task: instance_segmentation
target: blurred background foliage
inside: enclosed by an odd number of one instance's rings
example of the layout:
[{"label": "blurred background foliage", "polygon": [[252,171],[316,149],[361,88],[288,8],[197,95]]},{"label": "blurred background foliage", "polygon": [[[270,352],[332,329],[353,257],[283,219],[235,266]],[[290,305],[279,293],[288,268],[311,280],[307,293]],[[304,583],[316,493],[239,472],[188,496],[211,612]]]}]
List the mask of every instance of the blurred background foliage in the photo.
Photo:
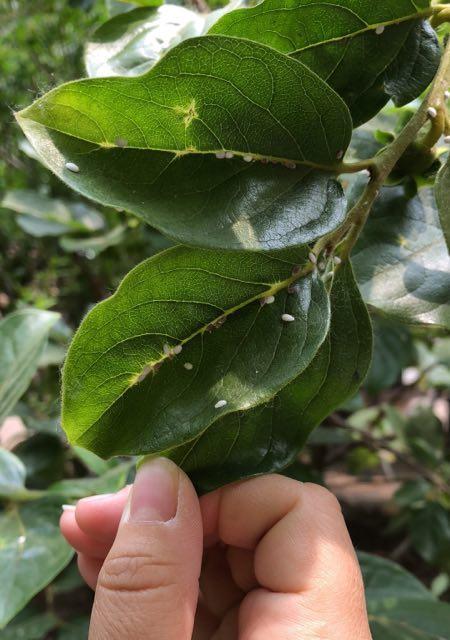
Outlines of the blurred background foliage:
[{"label": "blurred background foliage", "polygon": [[[48,343],[35,344],[30,386],[9,412],[0,429],[0,495],[4,498],[0,521],[0,572],[20,549],[24,536],[34,541],[40,561],[35,567],[26,566],[17,585],[22,595],[5,605],[5,586],[0,583],[0,626],[13,619],[0,634],[5,640],[17,638],[67,640],[86,637],[92,594],[82,585],[70,552],[58,535],[57,525],[61,504],[94,493],[119,489],[131,476],[132,460],[105,462],[83,450],[68,446],[58,424],[60,368],[68,342],[82,317],[91,306],[111,293],[128,269],[170,243],[132,215],[92,204],[73,194],[40,163],[14,123],[13,113],[61,82],[84,76],[83,45],[93,31],[113,12],[128,10],[127,4],[105,0],[0,0],[0,333],[22,320],[25,308],[57,312],[48,329]],[[372,369],[360,394],[316,430],[289,475],[325,484],[340,497],[356,548],[400,563],[430,589],[429,597],[450,601],[450,444],[449,417],[450,365],[450,336],[411,329],[379,317],[373,317],[376,342]],[[388,108],[382,116],[356,135],[353,147],[355,158],[374,153],[386,127],[408,111]],[[362,562],[368,575],[389,575],[389,566],[372,564],[367,558]],[[205,2],[184,3],[190,8],[206,8]],[[46,492],[38,501],[31,500],[33,492]],[[224,4],[219,0],[207,3],[212,9]],[[6,326],[4,319],[12,314],[15,319]],[[15,373],[13,357],[9,376]],[[17,534],[15,517],[21,523]]]}]

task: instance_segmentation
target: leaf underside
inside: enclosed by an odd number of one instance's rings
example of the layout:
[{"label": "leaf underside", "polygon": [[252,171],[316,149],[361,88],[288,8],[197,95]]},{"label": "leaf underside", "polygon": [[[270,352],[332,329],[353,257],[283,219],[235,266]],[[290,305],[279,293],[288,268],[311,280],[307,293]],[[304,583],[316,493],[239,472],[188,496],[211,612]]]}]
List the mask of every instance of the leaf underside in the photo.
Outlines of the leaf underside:
[{"label": "leaf underside", "polygon": [[171,451],[162,452],[171,458],[189,474],[200,491],[207,491],[244,477],[278,471],[289,465],[296,457],[311,432],[322,420],[347,399],[355,394],[367,372],[372,354],[372,335],[370,319],[355,282],[351,267],[348,263],[339,270],[334,282],[331,294],[331,325],[326,339],[308,368],[282,390],[268,404],[262,405],[244,413],[229,414],[214,423],[197,438]]},{"label": "leaf underside", "polygon": [[[282,259],[259,254],[194,250],[176,247],[147,260],[130,272],[114,296],[97,306],[84,320],[70,348],[63,374],[63,425],[70,439],[104,457],[124,453],[146,453],[175,446],[192,439],[224,414],[249,408],[270,398],[308,366],[328,332],[329,300],[321,281],[316,275],[302,276],[293,289],[287,290],[297,263],[305,258],[298,251],[293,260],[286,253]],[[273,294],[276,298],[273,304],[261,306],[261,298]],[[183,352],[171,358],[167,351],[182,344]],[[295,316],[295,322],[285,323],[280,317],[285,313]],[[227,402],[222,408],[215,406],[221,399]]]}]

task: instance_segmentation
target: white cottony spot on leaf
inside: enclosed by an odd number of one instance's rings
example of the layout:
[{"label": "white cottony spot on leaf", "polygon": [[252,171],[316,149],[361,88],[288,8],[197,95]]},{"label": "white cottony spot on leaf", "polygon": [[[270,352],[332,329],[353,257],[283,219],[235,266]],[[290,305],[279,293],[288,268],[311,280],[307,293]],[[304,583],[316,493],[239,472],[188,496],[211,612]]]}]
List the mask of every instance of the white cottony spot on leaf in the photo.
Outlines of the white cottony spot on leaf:
[{"label": "white cottony spot on leaf", "polygon": [[271,295],[265,298],[264,299],[264,304],[265,304],[269,305],[274,303],[275,301],[275,296]]},{"label": "white cottony spot on leaf", "polygon": [[225,154],[225,158],[228,159],[232,159],[234,156],[233,152],[229,151],[228,150]]},{"label": "white cottony spot on leaf", "polygon": [[226,156],[226,152],[224,151],[222,152],[218,152],[215,154],[217,159],[224,159]]},{"label": "white cottony spot on leaf", "polygon": [[72,162],[66,162],[65,164],[65,168],[70,171],[76,173],[80,172],[79,171],[79,169],[78,165]]},{"label": "white cottony spot on leaf", "polygon": [[220,400],[215,404],[215,408],[218,409],[225,407],[227,405],[227,401],[225,400]]},{"label": "white cottony spot on leaf", "polygon": [[286,313],[281,316],[281,317],[284,322],[293,322],[295,321],[295,317],[290,314]]},{"label": "white cottony spot on leaf", "polygon": [[375,31],[376,35],[379,35],[383,34],[385,30],[385,26],[383,25],[379,25],[376,29]]},{"label": "white cottony spot on leaf", "polygon": [[437,117],[437,109],[434,107],[429,107],[427,110],[428,116],[433,119]]},{"label": "white cottony spot on leaf", "polygon": [[193,368],[193,364],[189,362],[185,362],[187,363],[183,363],[185,364],[183,365],[186,370],[191,371]]},{"label": "white cottony spot on leaf", "polygon": [[171,354],[171,350],[168,344],[166,342],[163,346],[163,353],[167,356],[169,356]]},{"label": "white cottony spot on leaf", "polygon": [[243,158],[244,161],[247,162],[251,162],[253,160],[253,156],[251,155],[244,155]]},{"label": "white cottony spot on leaf", "polygon": [[173,348],[173,353],[176,355],[180,354],[183,348],[181,344],[177,345]]},{"label": "white cottony spot on leaf", "polygon": [[313,264],[317,264],[317,256],[312,252],[310,252],[308,257],[309,257],[310,262]]},{"label": "white cottony spot on leaf", "polygon": [[335,256],[334,258],[334,262],[336,265],[340,265],[342,263],[342,259],[338,256]]}]

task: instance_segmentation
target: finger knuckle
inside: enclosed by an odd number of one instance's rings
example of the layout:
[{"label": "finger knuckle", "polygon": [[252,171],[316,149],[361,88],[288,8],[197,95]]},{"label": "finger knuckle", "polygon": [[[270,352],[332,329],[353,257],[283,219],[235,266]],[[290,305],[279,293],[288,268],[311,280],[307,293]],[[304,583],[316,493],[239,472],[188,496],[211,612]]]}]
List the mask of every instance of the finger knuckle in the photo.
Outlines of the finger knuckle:
[{"label": "finger knuckle", "polygon": [[108,591],[123,592],[151,591],[156,592],[164,592],[175,588],[178,572],[177,568],[169,558],[160,558],[129,554],[107,558],[99,575],[98,586]]}]

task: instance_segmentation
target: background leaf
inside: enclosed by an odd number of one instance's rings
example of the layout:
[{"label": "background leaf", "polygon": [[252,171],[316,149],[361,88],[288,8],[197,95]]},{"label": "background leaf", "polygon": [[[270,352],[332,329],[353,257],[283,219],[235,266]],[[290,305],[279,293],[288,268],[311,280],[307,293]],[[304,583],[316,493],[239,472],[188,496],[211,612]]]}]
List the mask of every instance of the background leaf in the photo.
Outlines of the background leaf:
[{"label": "background leaf", "polygon": [[450,253],[450,155],[446,162],[441,169],[438,174],[435,186],[436,199],[440,218],[440,221],[447,245],[447,248]]},{"label": "background leaf", "polygon": [[0,514],[0,538],[2,542],[0,549],[0,574],[9,577],[0,583],[0,628],[4,627],[9,620],[37,593],[53,579],[69,563],[74,551],[66,542],[60,533],[58,526],[62,503],[58,500],[43,499],[24,504],[19,507],[13,506]]},{"label": "background leaf", "polygon": [[366,588],[366,596],[372,632],[374,640],[437,640],[448,637],[448,630],[450,626],[450,605],[438,601],[416,578],[394,563],[368,554],[359,554],[359,558]]},{"label": "background leaf", "polygon": [[350,108],[355,126],[369,120],[392,98],[400,105],[408,102],[422,93],[434,77],[439,63],[440,51],[436,33],[417,19],[427,14],[429,0],[414,3],[410,0],[378,0],[372,3],[347,0],[327,3],[326,12],[321,4],[310,0],[291,0],[281,3],[276,0],[265,0],[254,7],[228,13],[212,26],[210,33],[246,38],[266,44],[301,61],[323,78],[341,95]]},{"label": "background leaf", "polygon": [[[250,253],[206,251],[176,247],[147,260],[128,274],[114,296],[97,306],[83,322],[70,348],[63,375],[63,426],[71,440],[104,457],[116,454],[148,453],[179,445],[193,438],[224,414],[253,406],[268,399],[304,369],[314,357],[328,330],[329,308],[328,297],[321,281],[315,275],[303,276],[289,293],[286,288],[296,279],[297,260],[305,260],[301,253],[283,254],[283,258]],[[272,294],[276,297],[274,303],[261,306],[261,299]],[[284,323],[280,317],[285,313],[293,314],[295,322]],[[173,349],[182,345],[183,353],[172,358]],[[227,401],[223,407],[214,407],[221,400]]]},{"label": "background leaf", "polygon": [[26,309],[10,314],[0,322],[0,423],[8,415],[27,388],[37,368],[40,356],[45,346],[49,331],[59,318],[60,314],[32,309]]},{"label": "background leaf", "polygon": [[69,202],[57,199],[53,199],[38,192],[29,190],[16,190],[7,192],[0,205],[21,215],[16,218],[18,223],[24,231],[36,237],[57,236],[67,233],[91,233],[104,227],[104,221],[101,215],[94,209],[80,202]]},{"label": "background leaf", "polygon": [[165,453],[183,467],[202,491],[208,491],[243,477],[278,471],[293,462],[312,430],[339,405],[355,394],[366,374],[371,358],[371,327],[369,318],[355,282],[351,267],[348,263],[338,271],[331,294],[331,322],[329,334],[309,367],[287,386],[268,404],[243,413],[230,414],[214,423],[197,438],[174,450]]},{"label": "background leaf", "polygon": [[431,325],[440,328],[450,328],[450,261],[440,225],[433,189],[422,188],[414,198],[408,198],[402,185],[383,189],[353,254],[353,262],[357,279],[366,302],[384,314],[407,324]]},{"label": "background leaf", "polygon": [[17,493],[23,491],[24,487],[26,472],[25,468],[20,459],[10,452],[0,447],[0,497],[7,498],[13,497]]}]

